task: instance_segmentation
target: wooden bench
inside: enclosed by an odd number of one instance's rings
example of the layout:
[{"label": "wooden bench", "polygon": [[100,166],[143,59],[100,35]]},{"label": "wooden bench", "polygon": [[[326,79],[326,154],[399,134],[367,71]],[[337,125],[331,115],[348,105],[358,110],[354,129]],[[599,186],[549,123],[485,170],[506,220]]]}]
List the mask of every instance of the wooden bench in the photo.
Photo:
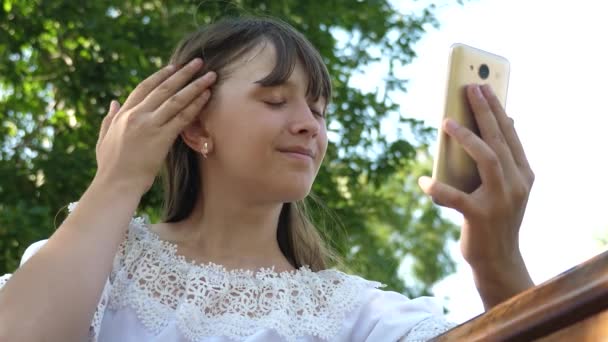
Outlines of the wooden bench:
[{"label": "wooden bench", "polygon": [[607,251],[563,273],[500,304],[489,311],[466,322],[435,338],[432,342],[461,341],[540,341],[544,342],[565,341],[608,341],[608,251]]}]

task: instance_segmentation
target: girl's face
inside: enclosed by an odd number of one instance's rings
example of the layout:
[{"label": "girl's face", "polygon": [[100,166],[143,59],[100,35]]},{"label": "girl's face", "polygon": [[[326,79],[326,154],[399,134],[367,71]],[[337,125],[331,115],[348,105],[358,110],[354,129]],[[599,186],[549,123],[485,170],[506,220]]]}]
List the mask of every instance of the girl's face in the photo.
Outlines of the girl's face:
[{"label": "girl's face", "polygon": [[256,82],[269,75],[275,65],[275,49],[272,43],[262,43],[250,50],[228,67],[228,77],[212,90],[212,99],[202,116],[202,123],[213,144],[212,157],[203,163],[208,162],[209,181],[234,187],[248,197],[252,196],[257,200],[277,202],[289,202],[303,199],[309,193],[327,149],[327,135],[324,114],[326,98],[314,101],[306,96],[307,76],[300,62],[296,64],[293,73],[285,83],[277,86],[265,87]]}]

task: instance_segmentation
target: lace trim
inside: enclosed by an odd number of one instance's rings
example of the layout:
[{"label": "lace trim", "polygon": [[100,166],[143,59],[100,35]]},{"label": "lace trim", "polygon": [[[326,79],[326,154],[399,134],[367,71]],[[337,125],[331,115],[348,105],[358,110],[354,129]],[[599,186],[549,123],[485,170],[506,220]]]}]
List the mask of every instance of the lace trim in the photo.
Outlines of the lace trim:
[{"label": "lace trim", "polygon": [[104,288],[99,302],[98,303],[97,308],[94,314],[89,330],[89,341],[97,341],[98,336],[100,331],[101,325],[103,318],[109,299],[109,294],[111,286],[107,281]]},{"label": "lace trim", "polygon": [[200,341],[203,337],[220,336],[240,340],[263,329],[272,329],[288,341],[295,341],[298,336],[315,336],[329,341],[338,333],[347,314],[359,305],[363,289],[383,287],[382,283],[370,281],[332,269],[314,272],[306,266],[294,271],[277,272],[272,268],[262,268],[257,271],[245,270],[227,270],[222,266],[212,263],[199,264],[187,261],[183,256],[177,254],[177,246],[161,239],[153,232],[148,229],[144,218],[138,217],[132,220],[125,241],[120,245],[110,277],[111,286],[107,286],[92,323],[91,336],[94,341],[98,335],[105,308],[116,310],[127,307],[132,308],[143,325],[156,336],[171,322],[175,322],[182,333],[190,341]]},{"label": "lace trim", "polygon": [[406,342],[425,342],[451,329],[457,325],[457,324],[448,321],[442,316],[432,316],[425,319],[416,324],[404,338],[399,341]]},{"label": "lace trim", "polygon": [[2,276],[0,276],[0,289],[7,283],[10,278],[11,278],[12,274],[6,274]]}]

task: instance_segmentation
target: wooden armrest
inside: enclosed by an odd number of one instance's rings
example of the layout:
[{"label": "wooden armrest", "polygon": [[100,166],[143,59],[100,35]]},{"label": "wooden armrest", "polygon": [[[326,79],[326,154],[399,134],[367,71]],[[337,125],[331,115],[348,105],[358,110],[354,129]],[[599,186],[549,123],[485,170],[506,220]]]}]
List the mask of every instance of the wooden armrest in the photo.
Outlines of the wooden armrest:
[{"label": "wooden armrest", "polygon": [[608,310],[606,310],[601,313],[595,315],[569,326],[550,335],[536,340],[535,342],[563,342],[567,341],[584,342],[589,341],[587,342],[608,341]]},{"label": "wooden armrest", "polygon": [[606,323],[605,319],[597,320],[587,319],[593,316],[598,315],[608,309],[608,251],[607,251],[535,287],[521,293],[495,307],[487,312],[468,321],[433,339],[434,342],[457,341],[529,341],[550,335],[569,326],[585,320],[587,329],[600,322]]}]

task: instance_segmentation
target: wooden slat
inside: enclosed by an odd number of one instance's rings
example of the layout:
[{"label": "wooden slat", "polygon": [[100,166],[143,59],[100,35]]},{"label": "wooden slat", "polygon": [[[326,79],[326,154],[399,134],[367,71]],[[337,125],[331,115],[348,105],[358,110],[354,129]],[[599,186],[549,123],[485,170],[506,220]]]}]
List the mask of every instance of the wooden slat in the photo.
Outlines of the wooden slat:
[{"label": "wooden slat", "polygon": [[434,339],[435,342],[458,341],[529,341],[544,337],[562,329],[608,309],[608,251],[607,251],[571,269],[548,281],[524,292],[502,303],[491,310],[458,326]]},{"label": "wooden slat", "polygon": [[535,342],[563,342],[567,341],[584,342],[589,342],[608,341],[608,310],[606,310],[601,313],[597,314],[554,333],[548,336],[536,340]]}]

